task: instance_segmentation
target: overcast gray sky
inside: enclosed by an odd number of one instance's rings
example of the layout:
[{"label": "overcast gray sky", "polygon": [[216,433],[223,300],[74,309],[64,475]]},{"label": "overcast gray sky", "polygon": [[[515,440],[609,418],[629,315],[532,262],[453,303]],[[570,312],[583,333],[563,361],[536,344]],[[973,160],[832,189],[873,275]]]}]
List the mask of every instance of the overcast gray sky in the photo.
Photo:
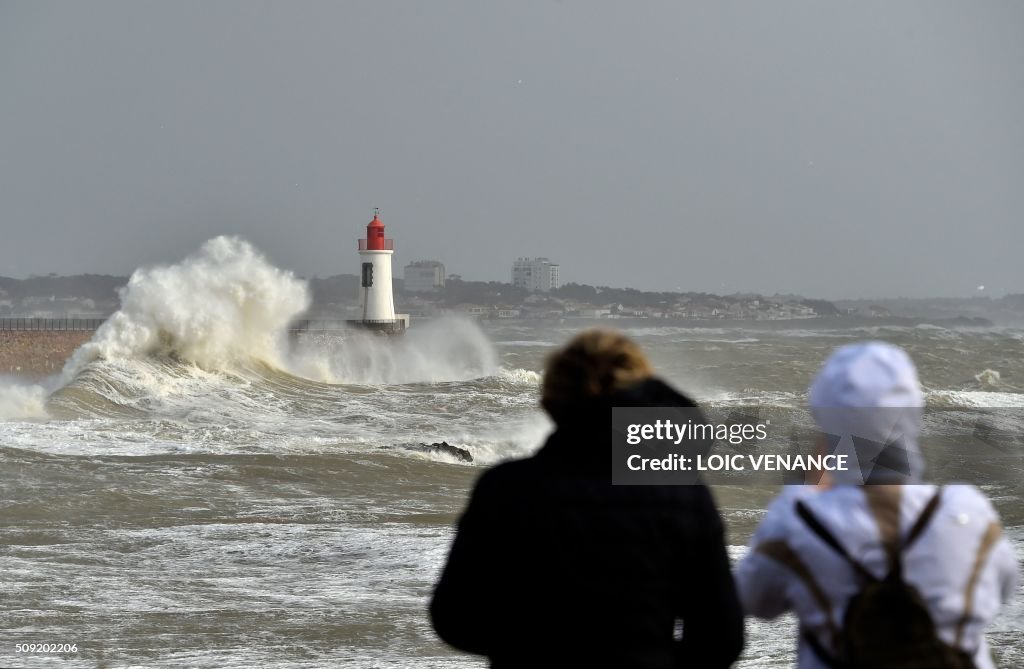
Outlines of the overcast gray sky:
[{"label": "overcast gray sky", "polygon": [[139,265],[177,260],[217,233],[239,234],[253,242],[277,264],[306,276],[356,272],[355,244],[376,205],[396,242],[396,275],[412,259],[438,259],[465,278],[507,280],[515,256],[548,256],[561,263],[563,280],[649,289],[791,292],[823,297],[968,295],[1024,292],[1024,2],[913,2],[508,2],[0,2],[0,275],[89,272],[126,274]]}]

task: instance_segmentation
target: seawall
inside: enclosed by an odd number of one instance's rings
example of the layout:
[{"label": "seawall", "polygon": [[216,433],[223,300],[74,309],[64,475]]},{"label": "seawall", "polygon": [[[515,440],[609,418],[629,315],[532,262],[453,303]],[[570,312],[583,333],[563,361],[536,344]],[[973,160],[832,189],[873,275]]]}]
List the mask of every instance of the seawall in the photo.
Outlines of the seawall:
[{"label": "seawall", "polygon": [[0,330],[0,374],[15,375],[33,378],[43,377],[60,371],[65,362],[78,347],[91,339],[94,331],[28,330]]}]

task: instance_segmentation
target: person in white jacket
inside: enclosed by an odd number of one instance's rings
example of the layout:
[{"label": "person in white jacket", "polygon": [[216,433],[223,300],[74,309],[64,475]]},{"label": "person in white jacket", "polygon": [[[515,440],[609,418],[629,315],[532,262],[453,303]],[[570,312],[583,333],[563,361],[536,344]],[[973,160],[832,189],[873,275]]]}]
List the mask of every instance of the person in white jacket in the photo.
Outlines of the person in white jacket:
[{"label": "person in white jacket", "polygon": [[[798,668],[823,669],[836,665],[847,603],[862,590],[865,579],[842,551],[878,579],[884,579],[896,558],[901,559],[903,579],[920,593],[941,641],[968,654],[978,669],[995,669],[983,630],[1017,589],[1019,565],[1010,542],[1002,535],[998,515],[986,497],[972,485],[937,486],[920,484],[924,463],[917,443],[924,400],[914,365],[902,349],[878,341],[842,346],[829,358],[808,389],[811,412],[823,435],[819,448],[847,455],[852,465],[845,471],[829,472],[818,485],[789,486],[773,501],[751,540],[748,553],[735,570],[736,585],[746,614],[767,619],[792,611],[799,620]],[[831,547],[797,510],[799,501],[840,545]],[[898,548],[923,514],[928,517],[915,541],[896,555]],[[923,512],[938,492],[934,515]]]}]

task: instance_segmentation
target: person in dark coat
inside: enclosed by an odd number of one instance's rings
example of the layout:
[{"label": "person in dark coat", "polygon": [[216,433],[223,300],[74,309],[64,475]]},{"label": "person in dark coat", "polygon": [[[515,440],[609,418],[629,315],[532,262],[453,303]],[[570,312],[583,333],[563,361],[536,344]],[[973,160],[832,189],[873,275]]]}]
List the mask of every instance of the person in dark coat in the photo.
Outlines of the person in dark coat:
[{"label": "person in dark coat", "polygon": [[743,648],[743,615],[733,583],[723,537],[723,525],[709,490],[703,485],[655,486],[612,486],[610,464],[611,408],[617,406],[696,406],[653,375],[649,362],[634,342],[617,333],[597,330],[581,334],[550,358],[544,379],[542,404],[557,425],[536,456],[499,465],[485,472],[476,484],[429,608],[433,626],[441,638],[458,649],[490,657],[491,667],[594,666],[651,668],[692,667],[711,669],[731,666]]}]

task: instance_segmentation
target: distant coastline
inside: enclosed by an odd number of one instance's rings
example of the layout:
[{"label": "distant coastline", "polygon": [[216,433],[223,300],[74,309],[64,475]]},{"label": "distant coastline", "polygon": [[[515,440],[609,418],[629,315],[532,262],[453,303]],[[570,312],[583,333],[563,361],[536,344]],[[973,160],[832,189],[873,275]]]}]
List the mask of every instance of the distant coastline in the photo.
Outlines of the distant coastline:
[{"label": "distant coastline", "polygon": [[[986,327],[996,325],[1024,326],[1024,294],[1013,294],[998,298],[979,296],[967,298],[895,298],[824,300],[789,294],[768,296],[754,293],[715,294],[692,292],[659,292],[571,283],[547,292],[530,292],[503,282],[485,282],[450,278],[444,285],[430,292],[407,292],[401,279],[394,280],[396,310],[420,319],[456,314],[484,320],[539,321],[565,320],[577,323],[621,324],[637,322],[696,327],[794,328],[806,323],[811,327],[912,326],[930,324],[946,327]],[[128,277],[100,275],[51,276],[20,279],[0,277],[0,317],[104,319],[119,308],[119,289],[128,283]],[[359,307],[359,276],[340,273],[332,277],[307,279],[313,305],[302,318],[332,320],[349,318]]]}]

